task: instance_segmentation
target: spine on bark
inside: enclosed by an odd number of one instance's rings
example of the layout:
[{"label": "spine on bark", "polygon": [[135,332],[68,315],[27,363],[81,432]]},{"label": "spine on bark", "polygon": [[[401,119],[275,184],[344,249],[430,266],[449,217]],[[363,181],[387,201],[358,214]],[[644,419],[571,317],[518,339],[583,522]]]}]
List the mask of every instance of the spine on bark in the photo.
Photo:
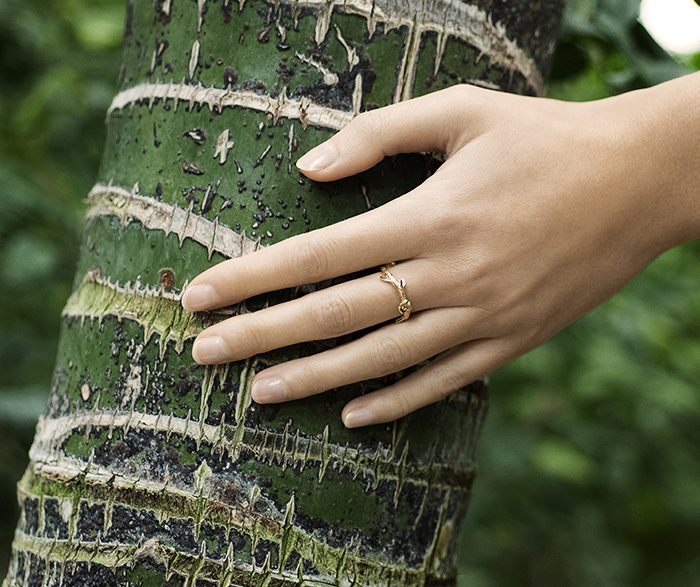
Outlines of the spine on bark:
[{"label": "spine on bark", "polygon": [[[474,451],[488,400],[480,382],[393,424],[358,430],[344,429],[338,416],[345,401],[402,375],[355,385],[280,407],[255,405],[248,394],[251,377],[264,366],[319,350],[338,341],[300,345],[224,366],[201,368],[190,359],[195,333],[221,316],[186,314],[178,304],[185,282],[210,265],[377,206],[413,188],[435,168],[432,158],[419,155],[394,158],[355,178],[326,185],[314,184],[298,173],[293,161],[362,111],[462,82],[511,91],[540,94],[561,10],[560,1],[494,3],[453,0],[132,0],[128,6],[122,73],[118,90],[107,116],[108,138],[98,180],[90,195],[75,290],[64,311],[60,348],[48,406],[38,425],[29,467],[17,490],[22,509],[5,586],[121,585],[210,587],[366,585],[454,585],[457,539],[474,480]],[[279,291],[230,308],[229,314],[250,311],[300,295],[303,291]]]}]

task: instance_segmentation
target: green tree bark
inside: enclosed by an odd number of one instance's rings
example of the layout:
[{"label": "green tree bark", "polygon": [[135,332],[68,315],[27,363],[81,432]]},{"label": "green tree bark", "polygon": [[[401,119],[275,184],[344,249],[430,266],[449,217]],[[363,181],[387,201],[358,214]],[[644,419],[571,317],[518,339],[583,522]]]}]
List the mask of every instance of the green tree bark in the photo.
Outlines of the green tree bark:
[{"label": "green tree bark", "polygon": [[[454,585],[458,533],[474,480],[474,450],[488,400],[480,382],[395,423],[358,430],[345,430],[338,415],[348,398],[388,384],[402,373],[281,406],[260,406],[251,401],[248,386],[253,375],[268,365],[321,350],[342,340],[297,345],[226,366],[202,367],[191,361],[194,334],[222,316],[184,313],[178,301],[186,282],[209,265],[373,208],[413,188],[436,168],[429,156],[396,157],[359,176],[328,185],[314,184],[298,173],[293,161],[364,110],[462,82],[522,93],[541,94],[561,8],[559,0],[502,3],[447,0],[297,0],[132,0],[128,7],[122,73],[117,94],[107,115],[108,139],[98,181],[90,193],[75,290],[64,311],[62,338],[48,407],[37,428],[29,467],[18,488],[22,511],[5,586],[58,585],[180,585],[202,587],[306,585]],[[319,284],[251,299],[222,313],[247,312],[303,294]]]}]

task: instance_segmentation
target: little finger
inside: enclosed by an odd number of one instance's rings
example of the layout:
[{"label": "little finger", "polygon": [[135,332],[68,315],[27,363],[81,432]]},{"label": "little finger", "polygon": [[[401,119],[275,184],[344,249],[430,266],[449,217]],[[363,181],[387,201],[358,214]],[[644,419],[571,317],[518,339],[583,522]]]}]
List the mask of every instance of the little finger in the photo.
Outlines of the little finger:
[{"label": "little finger", "polygon": [[511,349],[502,339],[492,338],[483,338],[470,341],[457,346],[419,370],[388,387],[357,398],[348,403],[343,410],[342,419],[347,427],[352,428],[393,421],[407,414],[436,401],[488,374],[503,364],[515,358],[519,353]]}]

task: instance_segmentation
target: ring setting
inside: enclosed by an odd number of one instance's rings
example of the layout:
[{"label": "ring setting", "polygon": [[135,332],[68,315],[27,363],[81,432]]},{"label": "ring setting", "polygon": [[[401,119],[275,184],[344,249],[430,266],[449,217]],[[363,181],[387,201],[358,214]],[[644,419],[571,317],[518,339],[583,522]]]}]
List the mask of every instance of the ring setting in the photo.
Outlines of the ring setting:
[{"label": "ring setting", "polygon": [[406,283],[404,279],[398,279],[388,270],[392,267],[396,265],[395,261],[391,263],[381,266],[381,271],[380,280],[391,284],[396,290],[400,297],[400,301],[397,308],[400,315],[395,322],[400,323],[406,321],[410,316],[412,309],[412,304],[408,299],[405,292]]}]

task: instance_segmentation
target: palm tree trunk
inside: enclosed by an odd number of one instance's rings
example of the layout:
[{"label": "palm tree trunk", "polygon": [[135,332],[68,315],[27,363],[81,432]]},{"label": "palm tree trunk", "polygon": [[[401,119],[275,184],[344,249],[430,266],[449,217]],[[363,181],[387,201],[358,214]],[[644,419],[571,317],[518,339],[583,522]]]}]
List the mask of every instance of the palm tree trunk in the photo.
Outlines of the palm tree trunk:
[{"label": "palm tree trunk", "polygon": [[[22,511],[5,586],[68,585],[218,586],[454,585],[458,534],[473,486],[475,445],[488,403],[481,382],[397,422],[351,431],[340,424],[340,409],[349,398],[387,384],[401,374],[279,406],[256,405],[248,394],[251,377],[265,366],[321,350],[340,341],[303,344],[220,367],[201,367],[190,359],[194,334],[222,316],[184,313],[178,301],[185,282],[212,264],[362,212],[410,190],[434,170],[436,163],[429,156],[396,157],[355,178],[320,186],[302,177],[293,166],[297,156],[329,137],[361,111],[462,82],[523,93],[541,94],[561,8],[559,0],[466,3],[458,0],[131,0],[128,6],[123,64],[118,92],[107,115],[108,137],[98,181],[90,193],[74,293],[64,311],[59,354],[47,410],[38,425],[29,467],[18,488]],[[228,310],[228,314],[249,311],[306,293],[311,286],[257,297]]]}]

